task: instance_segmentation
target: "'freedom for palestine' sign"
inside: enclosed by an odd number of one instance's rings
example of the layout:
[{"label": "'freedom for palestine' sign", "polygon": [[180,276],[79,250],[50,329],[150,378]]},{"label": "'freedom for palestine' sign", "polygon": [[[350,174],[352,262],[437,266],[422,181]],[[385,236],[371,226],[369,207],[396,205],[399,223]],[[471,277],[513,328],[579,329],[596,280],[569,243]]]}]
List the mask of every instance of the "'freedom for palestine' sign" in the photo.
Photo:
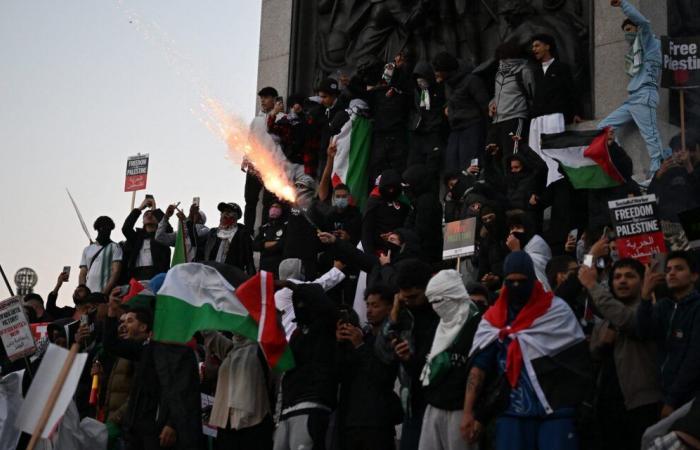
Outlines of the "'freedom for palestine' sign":
[{"label": "'freedom for palestine' sign", "polygon": [[661,44],[663,56],[662,75],[661,85],[666,88],[679,89],[695,88],[700,87],[700,36],[692,37],[681,37],[677,38],[661,36]]},{"label": "'freedom for palestine' sign", "polygon": [[620,258],[634,258],[643,263],[649,263],[655,254],[666,253],[666,248],[663,233],[656,212],[656,195],[646,195],[644,196],[634,197],[611,201],[609,203],[609,209],[617,237],[616,243],[618,253]]},{"label": "'freedom for palestine' sign", "polygon": [[125,192],[130,192],[146,189],[149,157],[148,153],[143,155],[130,156],[127,161],[125,184]]}]

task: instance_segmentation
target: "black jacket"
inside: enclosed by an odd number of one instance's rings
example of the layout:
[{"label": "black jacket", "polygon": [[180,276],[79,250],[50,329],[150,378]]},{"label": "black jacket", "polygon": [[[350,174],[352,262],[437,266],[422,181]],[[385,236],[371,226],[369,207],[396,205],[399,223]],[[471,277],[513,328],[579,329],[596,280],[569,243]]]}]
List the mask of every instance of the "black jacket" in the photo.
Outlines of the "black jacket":
[{"label": "black jacket", "polygon": [[395,68],[393,76],[390,84],[376,86],[367,91],[365,96],[372,112],[373,122],[373,133],[401,132],[406,130],[408,121],[408,116],[411,106],[412,94],[409,75],[399,68]]},{"label": "black jacket", "polygon": [[140,251],[146,239],[151,239],[150,246],[153,263],[154,274],[162,273],[168,271],[170,267],[170,258],[171,254],[169,246],[156,241],[153,235],[149,235],[144,229],[138,228],[134,228],[137,221],[142,212],[139,208],[135,208],[127,217],[122,227],[122,232],[126,239],[124,247],[125,252],[128,257],[127,261],[126,270],[130,274],[134,271]]},{"label": "black jacket", "polygon": [[659,177],[658,172],[652,180],[648,188],[648,193],[652,193],[657,196],[658,204],[658,214],[660,219],[675,222],[679,222],[678,213],[695,208],[700,205],[698,198],[699,190],[693,175],[689,174],[684,167],[671,167]]},{"label": "black jacket", "polygon": [[107,317],[105,326],[104,349],[112,354],[135,362],[134,376],[130,391],[128,408],[123,424],[126,434],[141,437],[157,437],[165,425],[173,427],[178,435],[174,449],[192,450],[201,448],[201,402],[199,388],[199,377],[195,355],[189,347],[155,342],[143,343],[119,339],[117,332],[118,319]]},{"label": "black jacket", "polygon": [[338,411],[341,429],[356,428],[392,428],[395,424],[400,423],[402,414],[400,400],[393,390],[398,368],[396,361],[386,362],[379,358],[376,351],[377,339],[371,333],[367,333],[364,338],[364,343],[357,349],[346,346],[340,346],[338,352],[338,365],[341,383]]},{"label": "black jacket", "polygon": [[331,232],[333,231],[344,230],[350,235],[350,242],[356,245],[360,239],[362,228],[362,215],[357,207],[350,205],[343,210],[338,210],[335,208],[326,216],[324,230]]},{"label": "black jacket", "polygon": [[572,75],[568,65],[562,62],[558,59],[555,59],[547,70],[546,75],[538,62],[533,68],[535,83],[533,99],[531,107],[531,117],[535,118],[546,115],[557,113],[563,113],[565,117],[566,122],[570,123],[578,111],[578,101]]},{"label": "black jacket", "polygon": [[414,86],[413,99],[413,106],[410,117],[410,129],[417,133],[430,133],[443,132],[446,128],[447,122],[444,114],[444,110],[446,102],[444,84],[439,84],[435,82],[434,73],[431,65],[425,61],[421,61],[416,64],[413,72],[414,78],[422,78],[426,80],[430,83],[429,89],[430,109],[420,107],[422,92],[420,88]]},{"label": "black jacket", "polygon": [[420,240],[422,258],[430,262],[436,262],[442,259],[443,238],[442,233],[442,221],[443,209],[434,185],[432,176],[423,165],[415,165],[410,167],[404,172],[403,179],[409,185],[407,191],[411,200],[412,206],[405,223],[405,227],[414,231]]},{"label": "black jacket", "polygon": [[[256,270],[254,265],[252,245],[252,240],[246,228],[237,223],[237,230],[231,241],[224,263],[236,267],[250,275],[255,274]],[[214,228],[209,231],[204,248],[204,261],[215,261],[219,247],[221,243],[221,239],[217,237],[218,228]]]},{"label": "black jacket", "polygon": [[487,117],[488,113],[489,98],[486,87],[479,76],[472,74],[473,67],[460,62],[458,69],[445,80],[445,92],[447,100],[448,114],[448,121],[452,130],[457,130],[466,128],[480,122]]},{"label": "black jacket", "polygon": [[[261,226],[253,243],[253,250],[260,252],[260,270],[272,272],[276,274],[278,270],[279,265],[282,260],[282,256],[286,234],[286,230],[287,222],[283,219],[272,219]],[[265,242],[270,242],[275,241],[274,246],[265,249]]]},{"label": "black jacket", "polygon": [[336,404],[337,386],[337,377],[335,371],[335,361],[336,341],[335,336],[337,313],[334,304],[324,293],[321,287],[315,284],[300,284],[294,289],[293,302],[298,328],[292,335],[289,342],[295,361],[295,367],[286,372],[282,380],[282,410],[303,402],[317,402],[333,410]]},{"label": "black jacket", "polygon": [[643,300],[637,310],[637,318],[638,334],[643,338],[657,338],[661,371],[661,378],[664,397],[664,402],[672,407],[677,408],[689,401],[700,391],[700,293],[693,291],[689,296],[677,302],[668,298],[661,299],[654,304],[650,301]]},{"label": "black jacket", "polygon": [[425,409],[427,402],[420,378],[427,356],[430,351],[436,330],[440,320],[430,304],[426,303],[410,310],[402,310],[397,323],[390,324],[388,329],[403,336],[405,332],[410,332],[412,352],[411,358],[406,362],[400,362],[407,375],[406,381],[410,386],[410,400],[413,413],[420,413]]},{"label": "black jacket", "polygon": [[409,212],[409,207],[400,201],[389,201],[383,197],[380,192],[384,187],[393,186],[400,190],[401,180],[400,175],[392,170],[383,172],[380,182],[379,188],[374,190],[370,195],[366,205],[362,226],[362,235],[361,239],[364,251],[368,253],[373,253],[384,248],[384,244],[380,236],[385,233],[395,230],[403,225]]}]

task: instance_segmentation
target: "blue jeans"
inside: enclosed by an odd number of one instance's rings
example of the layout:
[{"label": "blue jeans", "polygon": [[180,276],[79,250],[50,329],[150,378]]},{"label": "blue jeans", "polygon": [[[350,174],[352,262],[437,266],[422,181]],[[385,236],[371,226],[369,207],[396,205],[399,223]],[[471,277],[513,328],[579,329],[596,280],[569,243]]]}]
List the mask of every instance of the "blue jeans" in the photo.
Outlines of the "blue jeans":
[{"label": "blue jeans", "polygon": [[651,160],[649,170],[650,174],[654,173],[659,169],[662,159],[662,145],[660,136],[657,125],[657,113],[656,109],[658,102],[658,93],[654,90],[648,89],[644,89],[630,94],[630,96],[622,105],[612,112],[598,124],[599,130],[608,126],[613,127],[616,131],[622,126],[632,121],[636,124],[645,143]]},{"label": "blue jeans", "polygon": [[573,415],[560,415],[555,412],[552,416],[542,417],[522,417],[503,415],[496,420],[496,450],[579,450],[578,437],[575,430],[575,423]]}]

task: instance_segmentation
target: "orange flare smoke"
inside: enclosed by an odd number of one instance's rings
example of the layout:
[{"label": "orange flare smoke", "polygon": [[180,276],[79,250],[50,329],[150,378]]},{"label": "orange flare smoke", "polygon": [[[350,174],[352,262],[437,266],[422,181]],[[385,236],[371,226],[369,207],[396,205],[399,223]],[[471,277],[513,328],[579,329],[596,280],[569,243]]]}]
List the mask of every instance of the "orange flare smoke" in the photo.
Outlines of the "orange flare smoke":
[{"label": "orange flare smoke", "polygon": [[296,198],[296,191],[288,174],[290,163],[278,149],[275,143],[267,133],[257,134],[250,130],[248,126],[228,113],[222,105],[215,99],[207,98],[203,107],[216,126],[210,122],[206,123],[210,129],[221,137],[227,145],[230,155],[235,161],[241,158],[250,162],[254,166],[266,189],[273,193],[281,199],[294,203]]}]

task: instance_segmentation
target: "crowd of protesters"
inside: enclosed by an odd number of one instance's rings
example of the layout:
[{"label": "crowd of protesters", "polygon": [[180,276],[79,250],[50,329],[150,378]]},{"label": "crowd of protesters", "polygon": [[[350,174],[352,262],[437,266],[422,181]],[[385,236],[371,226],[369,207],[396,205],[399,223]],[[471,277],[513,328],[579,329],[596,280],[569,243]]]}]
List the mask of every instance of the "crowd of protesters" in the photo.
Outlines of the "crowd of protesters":
[{"label": "crowd of protesters", "polygon": [[[540,155],[539,134],[562,131],[582,115],[568,65],[557,57],[555,38],[543,33],[532,37],[530,49],[507,43],[497,48],[495,80],[473,72],[473,65],[444,52],[427,61],[412,61],[402,53],[389,62],[364,58],[350,77],[324,79],[315,92],[289,96],[285,103],[271,86],[259,91],[261,112],[257,118],[291,164],[304,168],[293,177],[298,199],[291,205],[265,190],[252,165],[246,162],[245,208],[221,198],[215,227],[196,202],[185,212],[172,205],[161,211],[150,195],[122,221],[123,242],[114,242],[114,220],[100,216],[94,223],[98,239],[83,251],[71,306],[56,306],[68,274],[62,272],[45,302],[38,293],[24,297],[30,321],[48,323],[48,341],[65,347],[71,339],[64,325],[88,315],[74,338],[90,356],[73,400],[80,416],[96,418],[107,425],[110,449],[290,449],[406,450],[503,449],[700,449],[700,364],[700,266],[680,226],[679,213],[700,206],[700,137],[689,133],[684,148],[675,136],[649,184],[632,180],[635,164],[608,129],[607,142],[613,163],[626,181],[606,189],[577,189]],[[270,370],[256,343],[226,330],[202,331],[186,347],[151,340],[155,298],[127,306],[121,301],[130,280],[150,280],[149,290],[157,292],[160,275],[168,271],[176,238],[174,214],[184,226],[186,260],[230,266],[249,276],[262,269],[278,278],[275,301],[296,365],[280,377]],[[654,192],[669,252],[648,265],[618,256],[607,201]],[[366,170],[368,199],[352,198],[350,186],[332,182],[335,137],[361,104],[373,127]],[[442,261],[443,223],[469,218],[476,218],[476,254],[461,260]],[[627,34],[636,33],[642,16],[623,0],[621,5],[631,18],[622,26]],[[97,403],[88,401],[94,374],[101,378]],[[218,430],[215,439],[202,434],[203,420]],[[212,406],[202,408],[200,393],[213,396]],[[23,367],[18,363],[3,366],[3,374]]]}]

